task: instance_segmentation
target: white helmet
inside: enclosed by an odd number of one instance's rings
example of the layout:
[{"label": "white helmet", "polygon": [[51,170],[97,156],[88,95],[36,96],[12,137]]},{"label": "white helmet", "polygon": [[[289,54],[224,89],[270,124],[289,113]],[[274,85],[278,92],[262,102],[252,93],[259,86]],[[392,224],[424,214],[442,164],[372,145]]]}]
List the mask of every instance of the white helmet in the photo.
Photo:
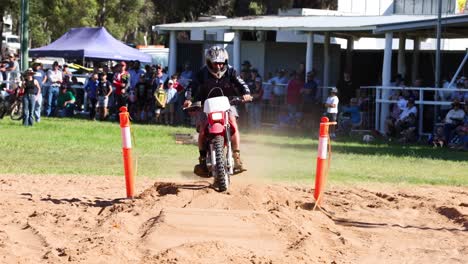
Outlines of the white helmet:
[{"label": "white helmet", "polygon": [[[209,71],[218,79],[222,77],[226,71],[228,67],[228,62],[229,56],[227,51],[223,48],[217,46],[213,46],[207,50],[205,56],[206,60],[206,64]],[[224,66],[219,72],[217,68],[213,67],[212,66],[213,63],[224,63]]]}]

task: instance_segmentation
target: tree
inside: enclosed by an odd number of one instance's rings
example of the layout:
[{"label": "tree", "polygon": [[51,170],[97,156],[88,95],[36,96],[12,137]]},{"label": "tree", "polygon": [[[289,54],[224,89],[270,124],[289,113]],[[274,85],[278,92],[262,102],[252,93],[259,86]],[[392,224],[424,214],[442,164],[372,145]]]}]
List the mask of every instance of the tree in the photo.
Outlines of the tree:
[{"label": "tree", "polygon": [[[1,16],[0,23],[0,36],[4,35],[3,34],[3,30],[4,26],[3,17],[8,14],[12,15],[12,18],[18,15],[19,13],[20,5],[20,1],[16,0],[2,0],[2,2],[0,5],[0,18]],[[3,43],[0,43],[0,50],[3,50]]]}]

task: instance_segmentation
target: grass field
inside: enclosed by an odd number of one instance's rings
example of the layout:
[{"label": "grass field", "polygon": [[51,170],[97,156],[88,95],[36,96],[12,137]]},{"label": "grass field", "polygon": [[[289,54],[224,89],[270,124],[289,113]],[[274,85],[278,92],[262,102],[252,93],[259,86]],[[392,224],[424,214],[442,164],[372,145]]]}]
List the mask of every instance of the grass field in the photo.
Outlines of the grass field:
[{"label": "grass field", "polygon": [[[6,118],[0,121],[0,151],[2,158],[0,165],[0,172],[11,174],[40,174],[115,175],[123,175],[120,129],[117,123],[103,122],[95,122],[79,119],[52,119],[44,118],[41,123],[31,127],[25,127]],[[468,185],[468,153],[417,145],[409,146],[382,143],[366,144],[351,139],[333,142],[333,150],[329,181],[337,183],[370,182],[407,184]],[[316,137],[291,137],[276,135],[263,136],[243,133],[243,156],[249,166],[249,172],[258,173],[262,177],[276,181],[313,182],[317,144]],[[138,161],[138,175],[150,177],[173,177],[189,175],[198,156],[197,146],[175,144],[174,133],[193,133],[193,128],[171,127],[148,125],[133,125],[134,137],[134,153]]]}]

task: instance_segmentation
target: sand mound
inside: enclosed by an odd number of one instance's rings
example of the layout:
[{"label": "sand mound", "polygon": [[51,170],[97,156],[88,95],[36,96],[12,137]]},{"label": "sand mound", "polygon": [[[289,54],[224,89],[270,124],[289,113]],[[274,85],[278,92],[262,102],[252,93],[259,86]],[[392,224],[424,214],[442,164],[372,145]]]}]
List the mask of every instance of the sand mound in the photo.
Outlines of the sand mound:
[{"label": "sand mound", "polygon": [[468,253],[468,209],[468,188],[422,187],[400,188],[384,186],[360,187],[329,187],[322,211],[313,211],[312,189],[307,187],[250,183],[235,178],[229,192],[217,193],[207,181],[179,182],[153,182],[147,179],[139,182],[139,195],[135,200],[116,199],[124,194],[122,179],[106,177],[84,177],[48,176],[44,182],[41,176],[1,175],[0,180],[0,237],[0,263],[56,263],[71,262],[94,263],[339,263],[400,263],[462,263]]}]

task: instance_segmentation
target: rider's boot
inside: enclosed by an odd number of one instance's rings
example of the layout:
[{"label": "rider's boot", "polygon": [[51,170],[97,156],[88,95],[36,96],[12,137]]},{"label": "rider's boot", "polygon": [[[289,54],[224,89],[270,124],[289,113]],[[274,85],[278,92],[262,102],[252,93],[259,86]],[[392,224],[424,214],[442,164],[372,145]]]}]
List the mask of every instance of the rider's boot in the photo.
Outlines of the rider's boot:
[{"label": "rider's boot", "polygon": [[200,155],[199,160],[199,164],[195,165],[194,169],[194,173],[199,176],[203,177],[207,177],[209,173],[208,170],[206,162],[206,155]]},{"label": "rider's boot", "polygon": [[240,172],[245,171],[243,164],[240,157],[240,152],[239,150],[235,150],[233,151],[234,165],[234,171],[236,172]]}]

